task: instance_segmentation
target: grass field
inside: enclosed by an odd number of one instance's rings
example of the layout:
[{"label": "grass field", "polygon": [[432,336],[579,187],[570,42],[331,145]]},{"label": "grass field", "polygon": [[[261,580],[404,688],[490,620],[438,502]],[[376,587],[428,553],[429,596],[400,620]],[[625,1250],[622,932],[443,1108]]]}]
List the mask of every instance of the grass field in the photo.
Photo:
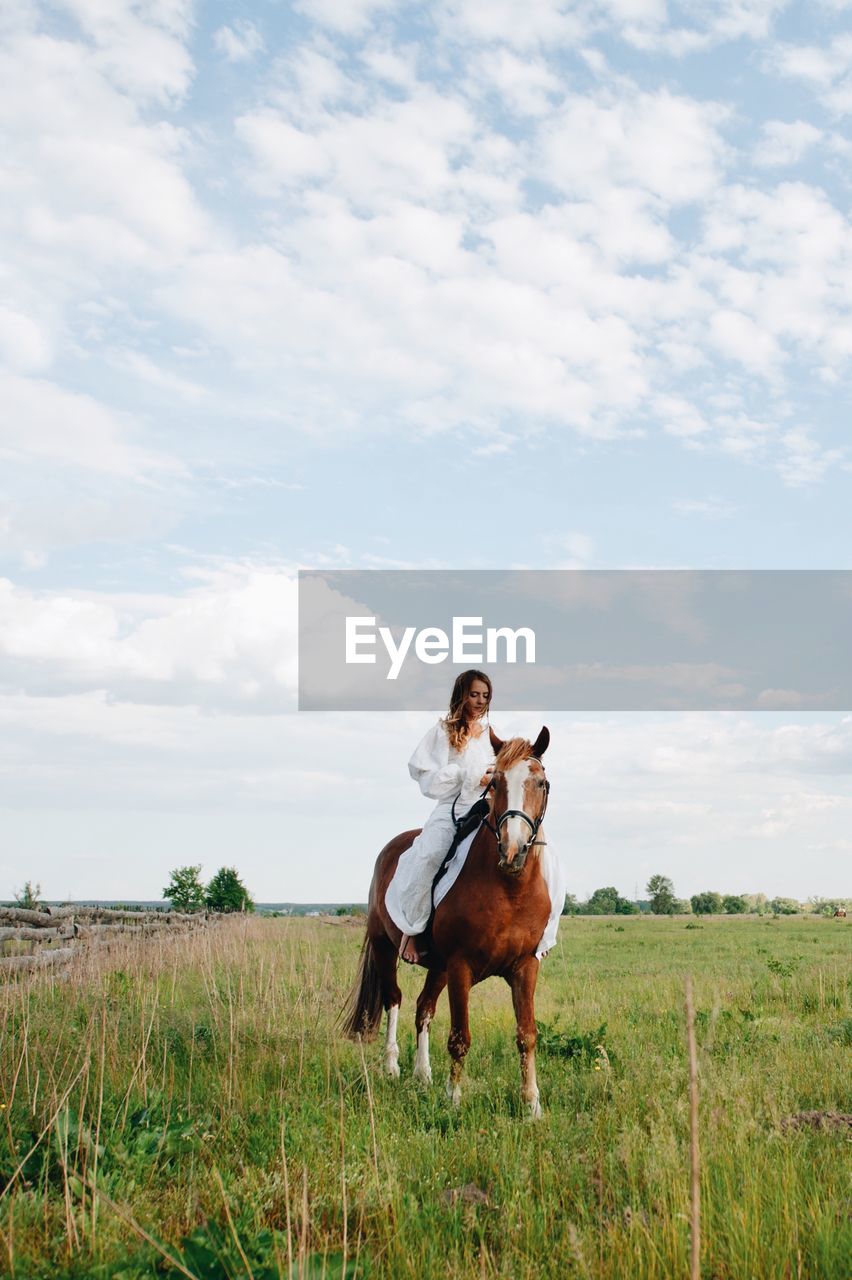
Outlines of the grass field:
[{"label": "grass field", "polygon": [[806,1112],[852,1112],[852,929],[844,922],[810,918],[704,920],[637,918],[565,919],[539,979],[537,1014],[543,1029],[538,1062],[544,1119],[523,1120],[508,987],[494,980],[475,990],[463,1105],[455,1111],[445,1097],[447,1013],[444,997],[433,1030],[434,1085],[426,1090],[411,1082],[413,1005],[420,975],[405,971],[401,1039],[403,1080],[384,1079],[379,1044],[352,1045],[337,1036],[334,1020],[355,973],[362,929],[353,922],[248,918],[161,944],[134,941],[106,956],[88,955],[64,982],[44,976],[0,989],[0,1269],[19,1278],[278,1277],[670,1277],[688,1275],[689,1135],[683,984],[688,971],[695,985],[701,1078],[702,1256],[705,1277],[844,1277],[852,1271],[852,1130],[788,1121]]}]

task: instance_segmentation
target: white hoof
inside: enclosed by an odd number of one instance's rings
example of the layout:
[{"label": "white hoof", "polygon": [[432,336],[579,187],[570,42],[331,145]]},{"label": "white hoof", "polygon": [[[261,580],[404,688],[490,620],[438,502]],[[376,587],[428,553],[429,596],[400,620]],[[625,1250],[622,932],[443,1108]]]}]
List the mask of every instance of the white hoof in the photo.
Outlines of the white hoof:
[{"label": "white hoof", "polygon": [[527,1118],[531,1120],[538,1120],[542,1118],[542,1110],[538,1095],[532,1099],[525,1101],[525,1106]]},{"label": "white hoof", "polygon": [[425,1066],[416,1063],[413,1072],[413,1076],[414,1080],[425,1085],[430,1085],[432,1082],[432,1074],[431,1067],[427,1065]]},{"label": "white hoof", "polygon": [[401,1074],[398,1059],[397,1057],[388,1057],[385,1061],[385,1070],[387,1075],[393,1078],[399,1078]]},{"label": "white hoof", "polygon": [[455,1085],[449,1077],[446,1086],[446,1090],[447,1096],[454,1106],[459,1106],[461,1102],[461,1086],[457,1082]]}]

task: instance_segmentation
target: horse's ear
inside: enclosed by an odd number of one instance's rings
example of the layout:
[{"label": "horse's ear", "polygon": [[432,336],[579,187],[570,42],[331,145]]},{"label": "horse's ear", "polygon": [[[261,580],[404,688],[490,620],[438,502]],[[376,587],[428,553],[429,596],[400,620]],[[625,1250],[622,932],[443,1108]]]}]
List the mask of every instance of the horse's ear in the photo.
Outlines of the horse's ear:
[{"label": "horse's ear", "polygon": [[489,734],[490,740],[495,756],[499,754],[504,745],[503,741],[499,739],[492,728],[489,725]]},{"label": "horse's ear", "polygon": [[541,759],[548,747],[550,740],[550,736],[549,729],[545,726],[543,726],[532,748],[532,753],[534,757]]}]

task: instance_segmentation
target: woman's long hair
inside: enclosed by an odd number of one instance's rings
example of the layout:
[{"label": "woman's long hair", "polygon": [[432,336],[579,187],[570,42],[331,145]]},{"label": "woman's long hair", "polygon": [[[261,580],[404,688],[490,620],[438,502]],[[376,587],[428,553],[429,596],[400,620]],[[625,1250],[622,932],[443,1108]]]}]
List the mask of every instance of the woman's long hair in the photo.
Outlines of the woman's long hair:
[{"label": "woman's long hair", "polygon": [[487,686],[488,694],[487,712],[493,695],[492,681],[485,672],[475,669],[471,669],[462,673],[456,678],[451,695],[448,713],[443,721],[451,746],[458,751],[462,751],[471,735],[471,728],[465,716],[465,705],[472,683],[476,680],[482,681]]}]

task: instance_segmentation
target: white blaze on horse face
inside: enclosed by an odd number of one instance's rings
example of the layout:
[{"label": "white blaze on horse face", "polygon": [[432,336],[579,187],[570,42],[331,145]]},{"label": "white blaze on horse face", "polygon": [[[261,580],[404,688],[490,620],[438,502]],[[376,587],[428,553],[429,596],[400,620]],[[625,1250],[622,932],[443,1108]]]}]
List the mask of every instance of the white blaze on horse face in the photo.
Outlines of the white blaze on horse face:
[{"label": "white blaze on horse face", "polygon": [[[531,836],[530,826],[522,817],[512,816],[503,823],[500,834],[507,864],[511,865],[522,850]],[[525,810],[524,799],[524,784],[529,772],[529,765],[527,761],[520,761],[506,772],[505,776],[507,792],[506,810]]]},{"label": "white blaze on horse face", "polygon": [[388,1074],[394,1077],[399,1077],[400,1073],[399,1064],[399,1049],[397,1041],[397,1027],[399,1011],[399,1005],[389,1007],[387,1018],[387,1030],[385,1050],[385,1068]]}]

